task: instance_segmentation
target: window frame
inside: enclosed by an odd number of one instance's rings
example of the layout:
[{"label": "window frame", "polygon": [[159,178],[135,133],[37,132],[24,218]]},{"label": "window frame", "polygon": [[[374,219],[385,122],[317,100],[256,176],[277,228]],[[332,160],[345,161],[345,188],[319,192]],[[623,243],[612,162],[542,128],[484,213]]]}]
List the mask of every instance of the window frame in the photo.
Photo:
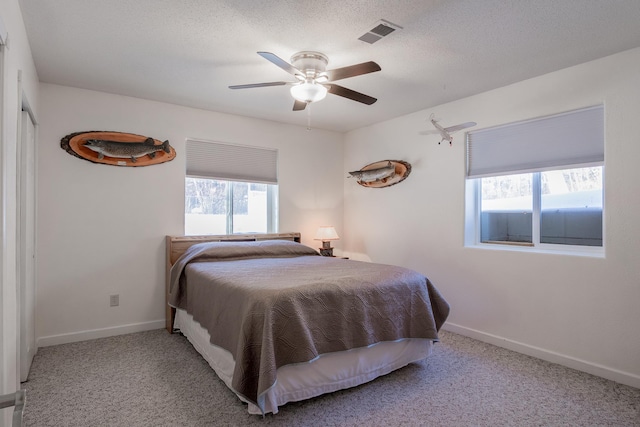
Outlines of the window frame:
[{"label": "window frame", "polygon": [[[278,215],[278,183],[251,182],[240,180],[235,180],[215,178],[195,175],[185,175],[185,191],[186,189],[186,180],[190,178],[193,179],[202,179],[226,182],[227,194],[226,193],[227,203],[227,209],[225,217],[225,221],[226,235],[260,233],[277,233],[279,228]],[[267,230],[264,232],[253,231],[233,232],[233,187],[235,182],[240,182],[250,184],[261,184],[267,186]],[[187,226],[186,213],[183,213],[183,231],[185,235],[196,235],[194,234],[187,234]],[[183,203],[186,203],[186,190]],[[222,234],[220,233],[207,233],[210,234]]]},{"label": "window frame", "polygon": [[[532,174],[532,243],[504,242],[481,242],[481,207],[482,203],[481,182],[482,177],[472,178],[465,178],[465,205],[464,246],[474,248],[528,252],[547,253],[596,257],[603,258],[605,254],[605,242],[606,230],[604,194],[605,171],[603,164],[591,164],[590,166],[602,166],[603,181],[602,232],[603,237],[602,246],[590,246],[563,244],[540,243],[541,201],[541,181],[540,176],[543,171],[529,172],[522,172]],[[561,169],[571,169],[581,166],[571,165]]]}]

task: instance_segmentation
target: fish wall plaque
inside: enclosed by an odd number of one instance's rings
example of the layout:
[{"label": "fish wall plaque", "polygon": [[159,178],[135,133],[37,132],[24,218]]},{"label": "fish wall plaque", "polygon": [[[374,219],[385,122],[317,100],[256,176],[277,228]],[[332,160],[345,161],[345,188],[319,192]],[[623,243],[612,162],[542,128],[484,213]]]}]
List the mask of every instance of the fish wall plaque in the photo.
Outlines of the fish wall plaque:
[{"label": "fish wall plaque", "polygon": [[135,134],[109,131],[89,131],[85,132],[78,132],[70,134],[61,139],[61,147],[70,154],[82,159],[97,163],[119,166],[131,166],[135,167],[152,165],[166,162],[172,160],[176,155],[174,148],[170,146],[169,140],[162,142],[149,137]]},{"label": "fish wall plaque", "polygon": [[407,178],[411,171],[411,166],[408,162],[400,160],[384,160],[369,164],[357,171],[349,172],[350,176],[357,179],[357,183],[365,187],[376,188],[381,188],[394,185],[402,181]]}]

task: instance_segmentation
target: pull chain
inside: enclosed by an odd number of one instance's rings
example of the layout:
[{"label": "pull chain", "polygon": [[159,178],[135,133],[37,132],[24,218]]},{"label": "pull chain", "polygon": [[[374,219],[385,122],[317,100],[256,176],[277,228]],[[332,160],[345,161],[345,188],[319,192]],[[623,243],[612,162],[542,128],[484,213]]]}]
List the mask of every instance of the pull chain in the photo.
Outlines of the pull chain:
[{"label": "pull chain", "polygon": [[311,129],[311,104],[309,101],[307,104],[307,130],[310,131]]}]

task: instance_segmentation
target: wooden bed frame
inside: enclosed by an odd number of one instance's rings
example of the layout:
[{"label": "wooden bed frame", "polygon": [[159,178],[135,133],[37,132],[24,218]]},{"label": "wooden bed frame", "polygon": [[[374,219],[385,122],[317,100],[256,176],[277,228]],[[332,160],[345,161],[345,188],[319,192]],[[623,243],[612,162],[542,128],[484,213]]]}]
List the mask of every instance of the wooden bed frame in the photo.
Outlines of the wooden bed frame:
[{"label": "wooden bed frame", "polygon": [[174,330],[175,308],[169,306],[170,271],[172,266],[185,251],[191,246],[195,244],[209,242],[240,241],[282,240],[286,240],[300,242],[300,232],[292,232],[290,233],[251,234],[217,235],[181,236],[166,236],[166,278],[165,295],[166,317],[166,328],[169,333],[173,333]]}]

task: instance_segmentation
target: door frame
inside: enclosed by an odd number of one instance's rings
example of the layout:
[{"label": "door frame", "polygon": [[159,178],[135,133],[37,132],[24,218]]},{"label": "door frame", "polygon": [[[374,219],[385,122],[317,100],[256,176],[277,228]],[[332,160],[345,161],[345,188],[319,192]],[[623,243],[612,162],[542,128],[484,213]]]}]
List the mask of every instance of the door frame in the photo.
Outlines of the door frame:
[{"label": "door frame", "polygon": [[[5,109],[5,53],[6,49],[3,38],[0,38],[0,155],[0,194],[0,224],[4,223],[6,202],[4,188],[4,174],[5,131],[4,125],[5,117],[4,113]],[[0,395],[10,391],[6,389],[6,383],[8,379],[5,372],[6,364],[9,358],[7,354],[11,349],[5,347],[5,336],[4,331],[5,327],[4,316],[0,314]],[[0,307],[4,313],[6,302],[4,296],[6,284],[4,278],[4,254],[0,251]],[[5,248],[5,238],[4,227],[0,227],[0,244]],[[0,17],[0,27],[4,28],[4,24]]]},{"label": "door frame", "polygon": [[[33,357],[37,351],[35,335],[36,274],[36,249],[37,175],[36,122],[25,93],[21,89],[21,72],[19,71],[18,77],[21,103],[21,110],[18,116],[18,130],[16,154],[16,277],[18,312],[19,338],[19,354],[18,358],[20,381],[26,382]],[[30,141],[26,140],[29,133],[26,129],[29,124],[33,127]],[[25,123],[25,118],[30,124]]]}]

